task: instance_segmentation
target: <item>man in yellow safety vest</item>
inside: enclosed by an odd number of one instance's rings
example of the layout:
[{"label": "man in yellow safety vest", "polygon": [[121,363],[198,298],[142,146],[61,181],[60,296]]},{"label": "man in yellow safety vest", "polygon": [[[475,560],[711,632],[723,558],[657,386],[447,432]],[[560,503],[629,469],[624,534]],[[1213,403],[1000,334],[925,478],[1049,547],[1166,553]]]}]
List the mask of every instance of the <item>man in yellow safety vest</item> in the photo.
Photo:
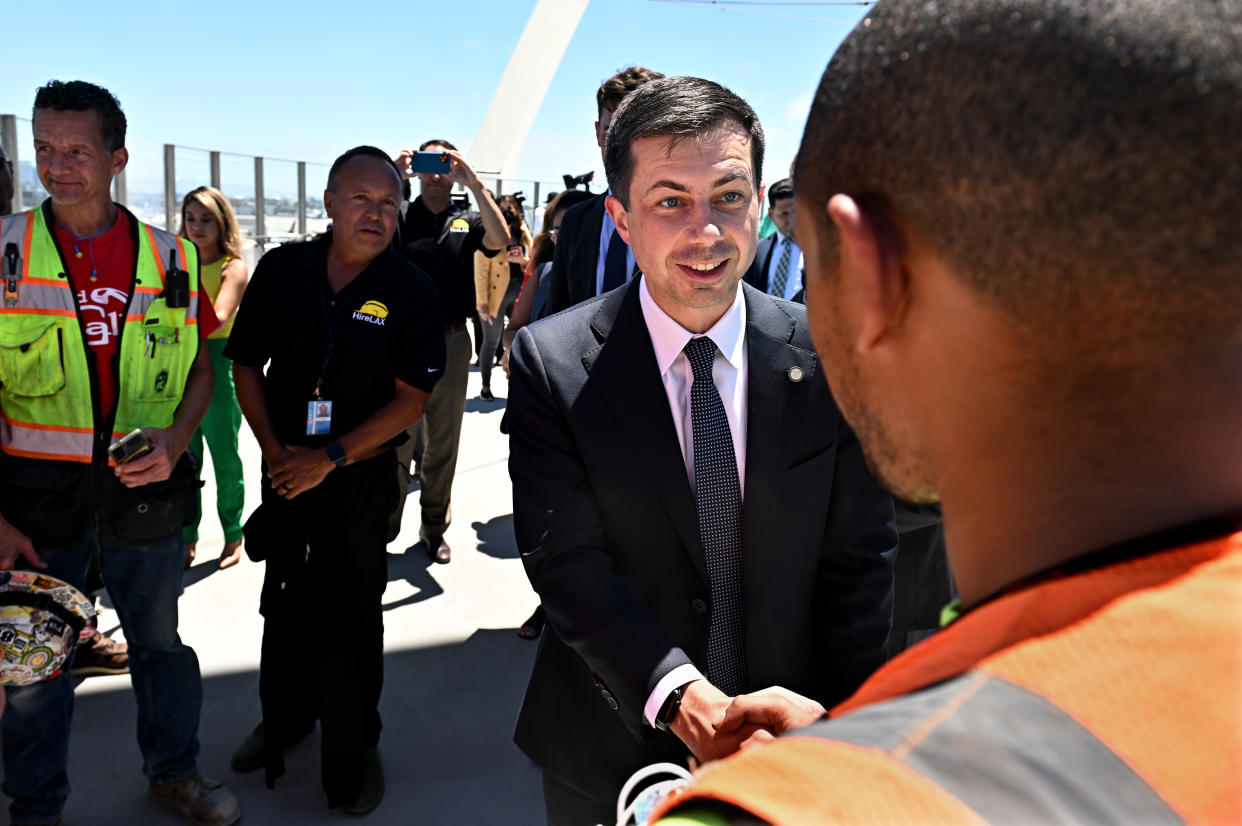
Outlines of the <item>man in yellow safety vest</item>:
[{"label": "man in yellow safety vest", "polygon": [[[124,114],[112,93],[90,83],[52,81],[35,94],[33,129],[37,174],[51,197],[38,208],[0,219],[0,569],[33,567],[81,588],[95,553],[130,647],[132,679],[138,705],[138,738],[151,798],[174,807],[198,824],[233,824],[241,815],[231,791],[199,774],[196,763],[202,687],[196,654],[177,635],[177,606],[183,559],[182,528],[194,514],[196,479],[186,447],[207,406],[214,383],[207,349],[198,342],[219,325],[207,299],[198,293],[198,253],[191,243],[145,224],[110,199],[111,180],[127,163]],[[59,823],[69,790],[66,768],[73,689],[71,673],[10,691],[3,725],[4,787],[14,824]],[[137,430],[122,450],[113,444]]]}]

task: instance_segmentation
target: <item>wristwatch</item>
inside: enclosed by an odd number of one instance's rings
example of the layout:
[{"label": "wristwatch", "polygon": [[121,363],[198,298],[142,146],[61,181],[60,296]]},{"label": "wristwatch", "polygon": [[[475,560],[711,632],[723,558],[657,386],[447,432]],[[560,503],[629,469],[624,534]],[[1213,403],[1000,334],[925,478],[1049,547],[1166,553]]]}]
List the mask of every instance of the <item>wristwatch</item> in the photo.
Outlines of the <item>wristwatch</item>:
[{"label": "wristwatch", "polygon": [[325,450],[330,459],[336,467],[344,467],[346,464],[346,455],[344,450],[338,441],[334,441],[326,446]]},{"label": "wristwatch", "polygon": [[655,717],[655,727],[661,731],[668,731],[671,724],[678,712],[682,701],[685,686],[673,689],[668,696]]}]

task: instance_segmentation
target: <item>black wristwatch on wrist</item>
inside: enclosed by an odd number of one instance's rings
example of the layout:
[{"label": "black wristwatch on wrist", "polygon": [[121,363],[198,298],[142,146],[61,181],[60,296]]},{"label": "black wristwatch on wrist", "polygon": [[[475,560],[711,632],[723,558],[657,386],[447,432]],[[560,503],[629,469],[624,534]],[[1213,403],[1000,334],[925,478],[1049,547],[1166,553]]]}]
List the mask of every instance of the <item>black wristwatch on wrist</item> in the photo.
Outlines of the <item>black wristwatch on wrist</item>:
[{"label": "black wristwatch on wrist", "polygon": [[346,466],[346,455],[344,449],[338,441],[334,441],[326,446],[325,450],[330,459],[337,468]]},{"label": "black wristwatch on wrist", "polygon": [[678,712],[683,698],[684,686],[675,688],[668,696],[655,717],[655,727],[661,731],[668,731],[671,724]]}]

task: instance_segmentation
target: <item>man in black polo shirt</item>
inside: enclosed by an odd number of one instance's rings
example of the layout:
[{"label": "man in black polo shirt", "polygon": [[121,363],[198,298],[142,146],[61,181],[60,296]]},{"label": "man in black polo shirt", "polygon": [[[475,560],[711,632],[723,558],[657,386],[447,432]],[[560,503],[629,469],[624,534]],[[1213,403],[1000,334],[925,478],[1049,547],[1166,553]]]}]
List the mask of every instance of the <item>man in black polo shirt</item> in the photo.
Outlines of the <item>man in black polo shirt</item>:
[{"label": "man in black polo shirt", "polygon": [[[450,158],[449,174],[411,173],[409,168],[413,150],[403,149],[394,161],[404,176],[419,178],[420,194],[409,206],[398,226],[397,245],[410,261],[430,275],[440,293],[446,357],[445,374],[430,397],[422,424],[424,447],[419,465],[421,517],[420,539],[436,562],[449,563],[451,551],[443,536],[451,520],[451,490],[456,467],[472,349],[465,321],[477,305],[474,283],[473,255],[481,249],[489,258],[508,245],[509,234],[499,207],[466,161],[449,141],[437,139],[424,142],[417,151],[445,152]],[[455,182],[464,185],[473,194],[478,213],[452,204],[451,191]],[[398,457],[407,468],[414,452],[410,444]],[[399,529],[400,513],[398,509],[390,523],[390,540]]]},{"label": "man in black polo shirt", "polygon": [[[269,783],[283,772],[283,748],[306,735],[319,718],[322,728],[322,778],[330,805],[358,815],[370,811],[383,796],[383,777],[377,752],[383,644],[381,598],[387,582],[387,516],[394,502],[395,444],[422,414],[445,364],[439,299],[432,282],[391,248],[401,197],[401,177],[385,152],[365,145],[348,151],[332,165],[323,199],[334,228],[316,241],[282,246],[263,257],[245,294],[225,355],[233,360],[238,399],[262,450],[265,473],[261,507],[246,524],[247,550],[267,557],[267,569],[260,609],[265,618],[260,687],[264,719],[233,756],[237,771],[266,767]],[[305,663],[319,663],[308,686]]]}]

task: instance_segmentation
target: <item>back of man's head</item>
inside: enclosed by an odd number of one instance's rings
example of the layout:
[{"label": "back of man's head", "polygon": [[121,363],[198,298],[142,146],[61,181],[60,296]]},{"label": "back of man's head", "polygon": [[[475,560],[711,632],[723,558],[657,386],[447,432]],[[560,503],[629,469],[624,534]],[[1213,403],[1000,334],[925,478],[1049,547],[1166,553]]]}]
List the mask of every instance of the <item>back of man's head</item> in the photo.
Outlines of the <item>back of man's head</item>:
[{"label": "back of man's head", "polygon": [[630,66],[618,72],[603,82],[597,91],[597,115],[607,110],[615,110],[628,94],[647,82],[664,77],[662,73],[644,67]]},{"label": "back of man's head", "polygon": [[83,81],[64,81],[52,80],[37,90],[32,112],[35,116],[41,110],[64,111],[93,111],[99,114],[101,133],[108,152],[114,152],[125,146],[127,120],[116,97],[102,87]]},{"label": "back of man's head", "polygon": [[733,124],[747,132],[750,142],[753,184],[761,179],[764,150],[764,132],[755,112],[747,102],[719,84],[696,77],[671,77],[658,79],[645,84],[625,98],[615,115],[608,131],[604,160],[606,173],[613,193],[628,210],[630,202],[630,183],[633,176],[634,162],[631,147],[636,140],[653,137],[668,137],[672,142],[698,138],[721,126]]},{"label": "back of man's head", "polygon": [[1242,324],[1242,19],[1242,4],[1210,0],[883,0],[850,35],[828,65],[815,98],[794,170],[800,208],[810,210],[827,257],[839,241],[823,207],[834,194],[843,192],[874,213],[890,216],[942,260],[950,270],[1045,348],[1074,338],[1141,358],[1177,358],[1220,349],[1222,340],[1237,341]]}]

